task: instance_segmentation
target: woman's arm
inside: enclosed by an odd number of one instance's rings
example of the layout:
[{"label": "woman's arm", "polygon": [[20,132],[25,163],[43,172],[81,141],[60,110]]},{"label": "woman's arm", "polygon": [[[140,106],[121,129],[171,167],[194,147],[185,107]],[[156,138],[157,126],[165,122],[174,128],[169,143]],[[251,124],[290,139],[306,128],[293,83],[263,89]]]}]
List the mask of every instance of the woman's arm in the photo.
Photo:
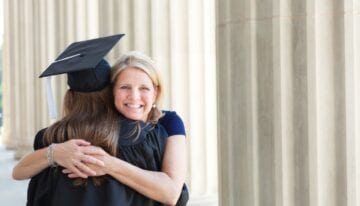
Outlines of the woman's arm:
[{"label": "woman's arm", "polygon": [[[101,161],[89,155],[105,155],[104,151],[96,147],[90,146],[89,147],[90,143],[80,139],[75,139],[62,143],[54,144],[53,151],[53,157],[55,162],[59,165],[69,169],[79,176],[87,179],[87,176],[97,174],[83,163],[90,163],[102,166],[105,164]],[[48,157],[47,159],[48,151],[48,147],[43,147],[45,148],[38,149],[26,155],[17,163],[13,169],[12,175],[15,180],[22,180],[30,178],[36,175],[49,166]]]},{"label": "woman's arm", "polygon": [[30,153],[26,155],[17,163],[13,169],[12,174],[13,179],[18,180],[22,180],[30,178],[41,172],[43,170],[48,167],[48,162],[46,154],[47,154],[47,147],[35,151]]},{"label": "woman's arm", "polygon": [[[186,138],[182,135],[173,135],[167,139],[162,167],[162,171],[151,171],[142,169],[116,157],[110,156],[109,154],[104,156],[95,156],[105,163],[105,167],[100,167],[92,165],[88,166],[97,172],[97,176],[108,174],[142,194],[157,201],[170,205],[175,205],[180,195],[185,180],[186,172]],[[63,173],[70,173],[69,178],[80,177],[77,175],[72,173],[68,170],[64,170]]]},{"label": "woman's arm", "polygon": [[144,170],[116,158],[112,159],[113,164],[110,164],[107,173],[117,179],[121,182],[131,187],[140,193],[152,199],[171,205],[175,205],[180,195],[185,180],[186,170],[186,142],[184,137],[179,135],[180,136],[173,136],[168,138],[166,145],[162,167],[162,171],[160,172]]}]

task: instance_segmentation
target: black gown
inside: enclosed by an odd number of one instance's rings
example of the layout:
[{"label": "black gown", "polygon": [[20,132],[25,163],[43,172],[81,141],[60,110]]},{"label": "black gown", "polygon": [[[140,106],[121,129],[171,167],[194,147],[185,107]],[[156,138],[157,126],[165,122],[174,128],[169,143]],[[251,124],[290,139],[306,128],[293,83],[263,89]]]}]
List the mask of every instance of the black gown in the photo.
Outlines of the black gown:
[{"label": "black gown", "polygon": [[[162,206],[163,204],[144,196],[131,188],[121,183],[109,175],[105,175],[100,186],[95,186],[91,178],[88,178],[85,186],[73,186],[73,180],[62,173],[62,167],[49,167],[32,178],[29,183],[28,192],[27,206],[101,206]],[[136,140],[130,137],[124,139],[135,124],[131,121],[126,122],[122,121],[120,129],[121,133],[118,146],[118,158],[122,159],[130,163],[143,169],[155,171],[161,171],[161,165],[165,146],[168,135],[165,130],[160,124],[152,125],[141,124],[142,131]],[[43,136],[45,128],[37,133],[34,143],[34,149],[39,149],[45,147],[43,140]],[[188,191],[185,184],[179,199],[177,205],[186,205],[188,198]]]}]

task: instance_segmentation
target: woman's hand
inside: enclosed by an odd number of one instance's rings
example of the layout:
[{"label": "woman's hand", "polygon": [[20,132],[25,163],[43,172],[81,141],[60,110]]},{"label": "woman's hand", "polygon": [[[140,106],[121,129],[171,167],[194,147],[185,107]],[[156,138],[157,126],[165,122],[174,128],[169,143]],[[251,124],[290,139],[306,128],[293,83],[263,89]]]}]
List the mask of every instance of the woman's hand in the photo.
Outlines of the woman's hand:
[{"label": "woman's hand", "polygon": [[90,164],[94,166],[98,166],[102,167],[105,163],[100,159],[94,157],[97,156],[102,156],[107,154],[105,151],[98,147],[92,146],[87,141],[79,139],[74,139],[61,143],[55,144],[54,149],[54,158],[55,162],[70,171],[78,177],[86,178],[90,176],[96,175],[96,171],[86,165]]},{"label": "woman's hand", "polygon": [[[85,167],[89,168],[89,170],[93,171],[93,173],[88,175],[89,176],[102,176],[107,174],[108,172],[108,167],[113,157],[102,149],[103,148],[98,147],[94,147],[94,149],[98,151],[102,151],[96,154],[92,153],[87,155],[94,161],[90,162],[90,161],[81,163],[86,166]],[[82,177],[77,173],[73,171],[68,168],[67,168],[62,171],[63,173],[68,175],[69,178],[75,178]],[[103,164],[96,164],[96,162],[100,162]],[[92,147],[94,146],[85,146],[88,147]],[[82,172],[84,171],[79,171]]]},{"label": "woman's hand", "polygon": [[[97,147],[91,146],[89,142],[79,139],[73,139],[67,141],[63,143],[54,144],[52,149],[53,159],[57,164],[63,167],[68,169],[78,176],[83,178],[87,178],[88,176],[96,174],[96,172],[87,166],[86,163],[94,165],[103,166],[104,162],[99,159],[94,158],[92,155],[106,155],[106,153],[101,149]],[[45,169],[49,167],[49,162],[47,157],[49,151],[48,147],[43,147],[45,148],[38,149],[26,155],[17,163],[13,169],[12,175],[14,179],[19,180],[27,179],[32,177],[38,174]]]}]

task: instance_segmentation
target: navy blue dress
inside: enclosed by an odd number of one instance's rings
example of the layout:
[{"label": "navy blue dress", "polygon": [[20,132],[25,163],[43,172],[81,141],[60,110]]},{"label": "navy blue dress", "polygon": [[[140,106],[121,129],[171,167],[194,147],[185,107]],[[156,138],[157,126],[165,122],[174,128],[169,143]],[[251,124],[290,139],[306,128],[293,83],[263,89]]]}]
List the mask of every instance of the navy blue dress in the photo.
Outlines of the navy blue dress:
[{"label": "navy blue dress", "polygon": [[[27,206],[61,206],[65,205],[69,206],[73,205],[80,206],[161,206],[164,205],[141,194],[108,175],[104,176],[101,185],[96,186],[90,178],[88,178],[85,186],[74,186],[73,181],[61,172],[61,167],[47,168],[30,180],[28,189]],[[165,116],[159,120],[159,124],[153,125],[149,125],[142,124],[142,131],[137,139],[131,138],[119,138],[118,153],[118,157],[130,163],[143,169],[155,171],[161,171],[161,165],[167,137],[176,134],[185,134],[184,126],[181,120],[175,112],[165,112]],[[34,145],[34,150],[48,146],[43,144],[43,136],[45,129],[38,132],[35,138]],[[122,136],[130,136],[126,134],[133,129],[134,122],[130,121],[126,122],[122,121],[120,131]],[[189,198],[188,191],[185,184],[179,199],[177,205],[181,206],[186,205]]]}]

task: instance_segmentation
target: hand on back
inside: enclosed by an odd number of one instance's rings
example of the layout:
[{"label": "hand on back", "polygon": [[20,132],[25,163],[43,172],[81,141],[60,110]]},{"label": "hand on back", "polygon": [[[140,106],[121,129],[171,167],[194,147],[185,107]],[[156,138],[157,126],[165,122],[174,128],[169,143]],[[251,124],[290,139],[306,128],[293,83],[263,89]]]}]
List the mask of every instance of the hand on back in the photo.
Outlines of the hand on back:
[{"label": "hand on back", "polygon": [[100,166],[101,168],[104,164],[104,162],[94,156],[103,156],[107,154],[105,151],[98,147],[93,146],[88,142],[84,140],[78,139],[73,139],[67,141],[63,143],[55,144],[54,151],[54,159],[56,163],[70,171],[78,177],[86,178],[90,176],[96,175],[96,171],[90,168],[87,164],[91,164],[95,166]]}]

